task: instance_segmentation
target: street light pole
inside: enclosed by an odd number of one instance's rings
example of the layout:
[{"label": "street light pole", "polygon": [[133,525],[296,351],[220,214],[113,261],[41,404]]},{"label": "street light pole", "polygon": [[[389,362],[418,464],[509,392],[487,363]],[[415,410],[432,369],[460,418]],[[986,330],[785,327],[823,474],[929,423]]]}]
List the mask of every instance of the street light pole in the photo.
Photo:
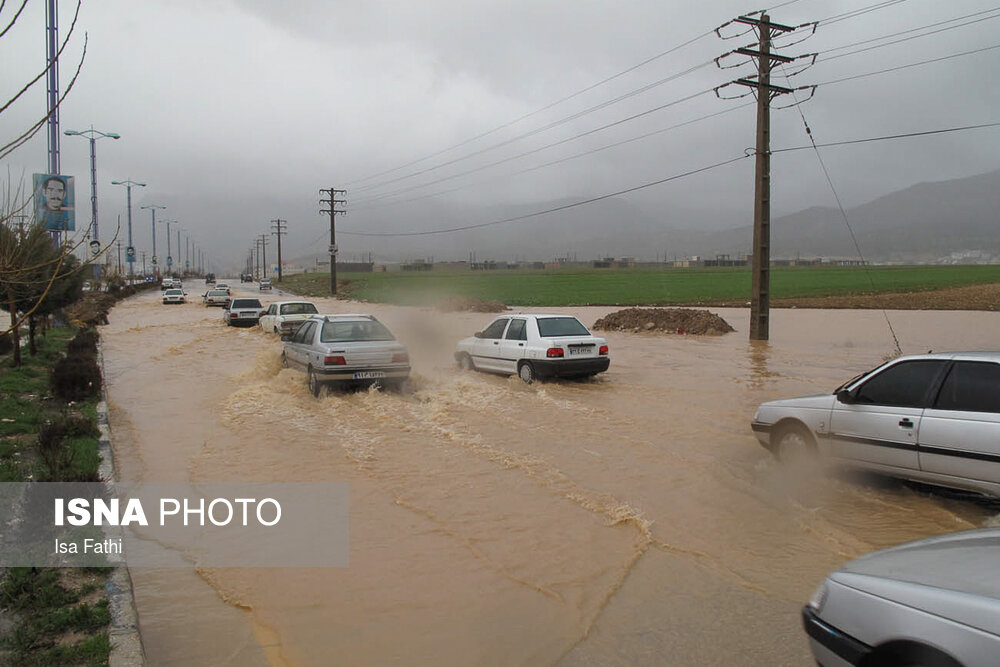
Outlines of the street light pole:
[{"label": "street light pole", "polygon": [[141,209],[151,209],[152,225],[152,262],[154,269],[154,274],[158,276],[159,274],[158,262],[156,250],[156,209],[164,210],[167,207],[153,204],[152,205],[142,206]]},{"label": "street light pole", "polygon": [[166,238],[167,236],[167,252],[168,252],[166,260],[167,271],[168,275],[171,272],[173,260],[172,259],[171,245],[170,228],[170,224],[178,222],[175,220],[161,220],[159,224],[165,224],[167,227]]},{"label": "street light pole", "polygon": [[128,223],[128,246],[126,250],[126,256],[129,267],[129,277],[131,285],[134,274],[135,248],[133,243],[132,226],[132,214],[131,191],[132,186],[145,187],[146,183],[135,182],[130,179],[123,181],[111,181],[115,185],[125,185],[127,189]]},{"label": "street light pole", "polygon": [[[89,130],[81,131],[67,130],[63,133],[68,136],[89,136],[90,150],[91,174],[92,231],[91,256],[96,257],[100,251],[98,228],[97,178],[96,171],[96,141],[100,138],[110,138],[116,140],[120,138],[119,134],[112,132],[107,133],[95,130],[92,125]],[[100,278],[100,263],[94,263],[94,279]]]}]

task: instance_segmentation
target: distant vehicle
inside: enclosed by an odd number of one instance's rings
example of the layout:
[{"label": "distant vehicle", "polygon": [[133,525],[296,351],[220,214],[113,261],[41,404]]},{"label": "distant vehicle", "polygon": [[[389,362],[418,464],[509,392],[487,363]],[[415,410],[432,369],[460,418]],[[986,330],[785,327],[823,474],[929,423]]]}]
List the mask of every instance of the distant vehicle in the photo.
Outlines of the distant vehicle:
[{"label": "distant vehicle", "polygon": [[1000,351],[928,354],[899,357],[851,380],[829,394],[773,401],[760,405],[750,425],[759,441],[780,459],[817,453],[832,462],[921,482],[1000,496]]},{"label": "distant vehicle", "polygon": [[345,386],[378,384],[397,388],[402,386],[410,374],[409,356],[405,346],[398,342],[387,328],[373,316],[361,314],[341,315],[314,315],[305,320],[293,334],[283,334],[282,365],[299,367],[306,371],[309,389],[314,396],[319,396],[323,385],[336,384]]},{"label": "distant vehicle", "polygon": [[272,284],[270,279],[262,279],[259,284],[259,291],[269,290],[268,291],[272,289]]},{"label": "distant vehicle", "polygon": [[554,314],[516,314],[498,317],[485,329],[458,343],[455,358],[462,369],[486,371],[507,374],[518,374],[524,382],[530,383],[539,378],[559,377],[564,378],[577,378],[595,375],[608,369],[610,363],[608,343],[605,339],[593,336],[587,328],[574,317]]},{"label": "distant vehicle", "polygon": [[802,611],[803,622],[815,660],[824,667],[871,666],[971,667],[997,665],[1000,654],[1000,574],[995,564],[1000,561],[1000,529],[993,528],[963,532],[917,541],[870,554],[850,562],[828,576]]},{"label": "distant vehicle", "polygon": [[212,306],[220,306],[225,307],[231,298],[228,290],[212,289],[205,293],[204,298],[205,307]]},{"label": "distant vehicle", "polygon": [[241,283],[249,282],[253,282],[254,278],[252,274],[241,274]]},{"label": "distant vehicle", "polygon": [[259,323],[262,330],[269,333],[289,333],[293,331],[306,319],[311,315],[319,313],[316,307],[312,302],[298,301],[283,301],[270,304],[264,316],[261,317]]},{"label": "distant vehicle", "polygon": [[185,293],[182,289],[172,288],[164,291],[162,298],[163,304],[181,303],[185,303]]},{"label": "distant vehicle", "polygon": [[216,282],[216,279],[215,274],[211,273],[207,273],[205,277],[205,283],[208,284],[212,284]]},{"label": "distant vehicle", "polygon": [[258,298],[234,298],[228,302],[223,313],[223,320],[230,326],[253,326],[257,324],[260,317],[266,312]]},{"label": "distant vehicle", "polygon": [[174,278],[163,278],[160,288],[162,292],[163,291],[169,289],[182,289],[182,283],[180,279]]},{"label": "distant vehicle", "polygon": [[220,290],[226,290],[231,295],[231,289],[228,283],[224,282],[216,282],[215,289]]}]

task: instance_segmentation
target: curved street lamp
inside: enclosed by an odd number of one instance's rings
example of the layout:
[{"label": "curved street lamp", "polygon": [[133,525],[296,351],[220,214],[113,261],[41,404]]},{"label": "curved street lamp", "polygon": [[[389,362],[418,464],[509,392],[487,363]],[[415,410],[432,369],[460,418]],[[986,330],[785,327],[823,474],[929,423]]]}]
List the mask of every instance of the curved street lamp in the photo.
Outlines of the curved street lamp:
[{"label": "curved street lamp", "polygon": [[[68,136],[85,136],[89,138],[90,146],[91,177],[92,229],[92,237],[96,244],[91,246],[93,255],[97,255],[100,251],[98,229],[97,179],[96,174],[96,141],[101,138],[120,139],[120,135],[113,132],[104,132],[96,130],[92,127],[88,130],[81,131],[67,130],[63,133]],[[94,268],[95,279],[99,277],[100,271],[100,265],[95,263]]]}]

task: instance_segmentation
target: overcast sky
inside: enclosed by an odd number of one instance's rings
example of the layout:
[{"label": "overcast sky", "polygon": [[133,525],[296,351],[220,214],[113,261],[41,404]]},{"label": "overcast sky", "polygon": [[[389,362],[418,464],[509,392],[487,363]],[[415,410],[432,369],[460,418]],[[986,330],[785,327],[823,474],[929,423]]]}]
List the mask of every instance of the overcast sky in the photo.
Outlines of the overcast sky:
[{"label": "overcast sky", "polygon": [[[139,206],[157,203],[212,255],[222,261],[237,261],[275,217],[289,220],[285,256],[325,248],[327,221],[318,214],[319,187],[347,188],[348,216],[337,219],[345,258],[371,244],[350,232],[444,227],[428,211],[459,210],[462,223],[487,223],[495,205],[545,206],[621,191],[738,157],[754,144],[755,113],[750,98],[719,100],[709,89],[751,72],[751,65],[720,71],[710,60],[756,39],[752,33],[724,41],[710,32],[737,15],[762,8],[741,1],[585,0],[369,0],[353,3],[330,0],[102,0],[86,3],[60,65],[62,87],[67,86],[88,38],[83,71],[60,111],[61,129],[116,131],[123,139],[98,141],[98,181],[103,239],[120,214],[126,220],[125,191],[109,182],[129,178],[149,184],[133,192],[133,231],[137,248],[150,249],[150,213]],[[775,0],[771,20],[793,26],[819,19],[815,36],[779,51],[790,56],[819,51],[816,66],[788,80],[776,72],[779,85],[821,84],[809,103],[772,113],[772,149],[805,145],[801,109],[818,142],[831,142],[1000,121],[1000,48],[850,81],[837,80],[1000,44],[1000,10],[994,0],[796,0]],[[843,203],[850,207],[916,183],[968,176],[1000,168],[1000,129],[996,128],[821,150]],[[752,158],[623,196],[642,210],[708,211],[716,226],[738,226],[752,221],[753,163]],[[45,65],[44,1],[32,0],[14,28],[0,40],[0,83],[6,100]],[[814,152],[802,151],[773,156],[773,216],[835,203]],[[82,137],[62,137],[62,173],[77,176],[78,227],[89,221],[89,145]],[[3,139],[8,140],[46,113],[44,80],[0,116]],[[9,157],[4,165],[13,179],[47,170],[44,131]],[[508,228],[530,250],[532,234],[544,233],[544,218]],[[857,43],[909,30],[894,40],[952,27],[928,36],[861,52],[882,42]],[[76,3],[60,0],[60,36],[68,32]],[[380,244],[405,255],[407,237]],[[597,87],[585,89],[650,59],[648,63]],[[0,15],[6,25],[17,3],[8,3]],[[747,89],[730,85],[722,95],[744,94]],[[732,24],[722,31],[727,37],[746,29]],[[793,101],[787,94],[775,100],[776,107]]]}]

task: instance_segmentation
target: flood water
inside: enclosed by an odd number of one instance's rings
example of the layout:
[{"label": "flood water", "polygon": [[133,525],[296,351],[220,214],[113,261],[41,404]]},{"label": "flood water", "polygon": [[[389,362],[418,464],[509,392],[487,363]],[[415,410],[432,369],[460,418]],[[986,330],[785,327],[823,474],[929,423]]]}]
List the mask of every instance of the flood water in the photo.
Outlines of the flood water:
[{"label": "flood water", "polygon": [[[350,567],[286,569],[132,570],[142,635],[151,665],[601,665],[811,665],[799,614],[805,600],[828,572],[857,555],[908,540],[985,525],[1000,508],[885,480],[783,468],[757,443],[748,426],[757,405],[764,400],[830,391],[843,381],[882,362],[894,349],[883,313],[876,311],[774,310],[769,343],[747,341],[748,310],[712,308],[738,330],[722,337],[608,333],[612,367],[595,381],[523,384],[519,379],[458,371],[452,358],[455,342],[488,324],[492,316],[315,299],[321,312],[371,312],[384,322],[410,350],[415,388],[411,394],[364,392],[311,397],[301,371],[280,368],[281,342],[255,329],[228,329],[216,307],[162,305],[152,292],[117,305],[102,332],[117,470],[125,482],[337,481],[350,484]],[[995,348],[1000,336],[1000,312],[889,312],[904,353]],[[559,308],[589,325],[615,308]]]}]

